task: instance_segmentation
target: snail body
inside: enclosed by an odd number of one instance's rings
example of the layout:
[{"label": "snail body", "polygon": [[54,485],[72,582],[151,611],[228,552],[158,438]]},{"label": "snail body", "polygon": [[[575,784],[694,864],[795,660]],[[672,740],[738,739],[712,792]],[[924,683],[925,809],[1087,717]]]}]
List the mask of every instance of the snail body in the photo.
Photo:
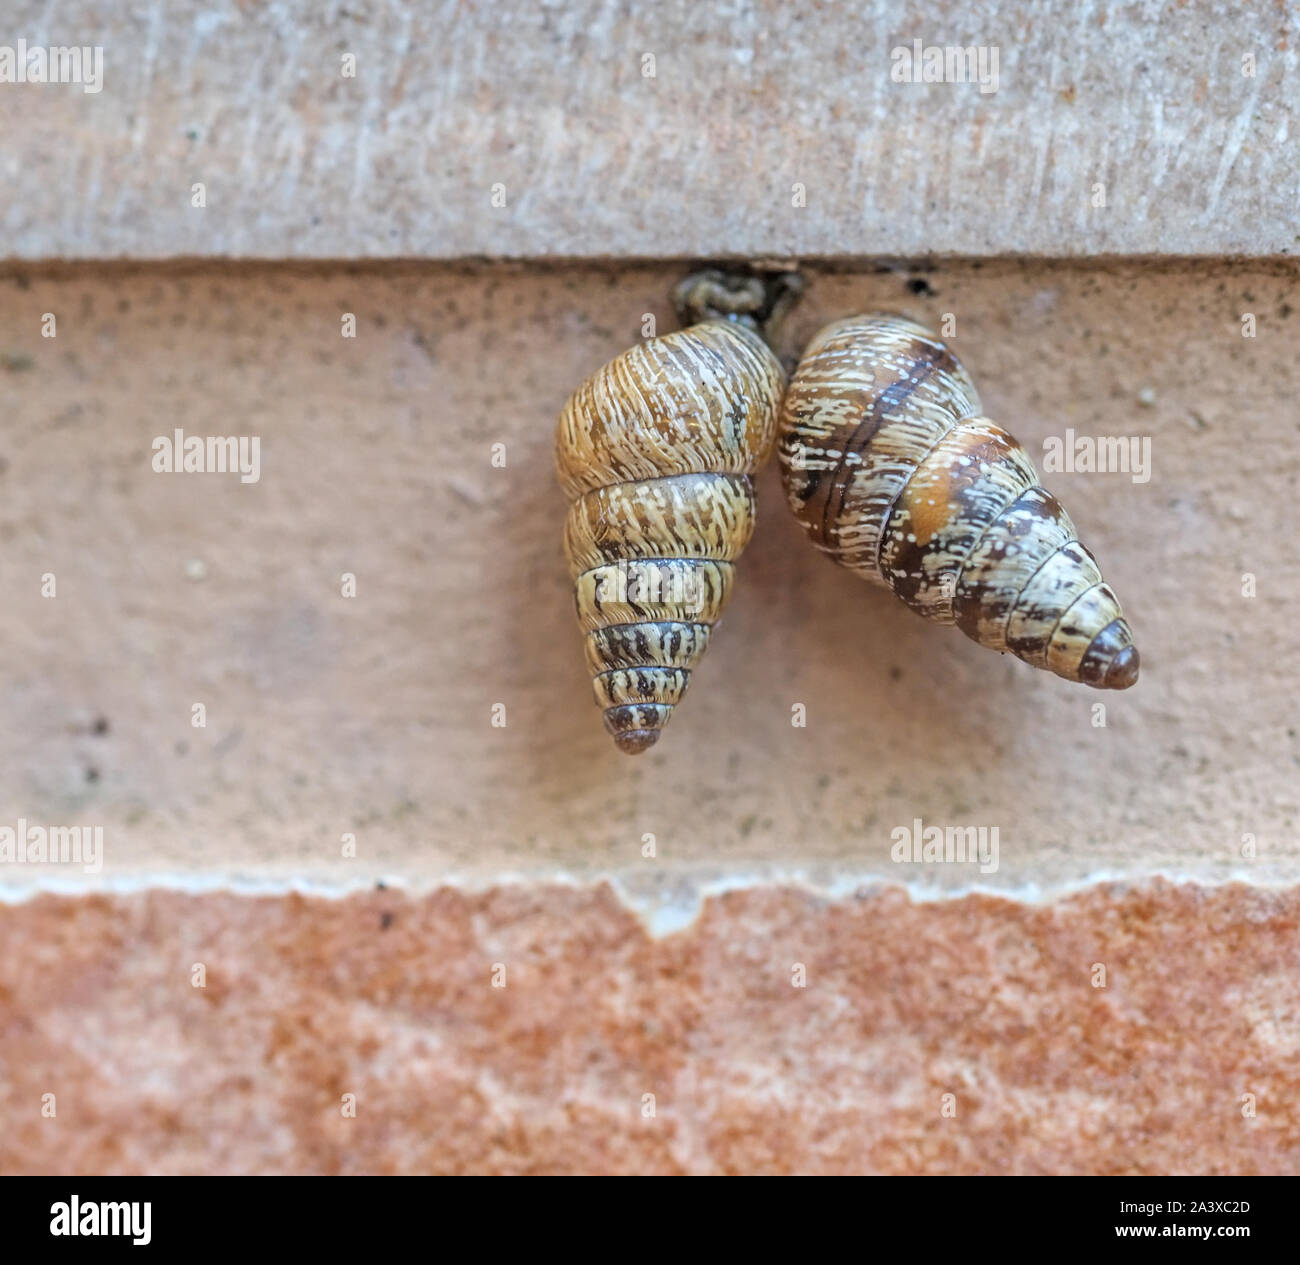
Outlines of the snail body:
[{"label": "snail body", "polygon": [[778,452],[788,501],[815,546],[870,582],[890,589],[912,609],[934,622],[957,625],[970,639],[1071,680],[1107,690],[1127,688],[1138,679],[1139,656],[1117,598],[1059,502],[1041,486],[1033,463],[1017,441],[984,415],[972,380],[945,344],[921,326],[900,317],[877,314],[839,320],[820,331],[808,346],[791,380],[782,411]]},{"label": "snail body", "polygon": [[759,334],[735,321],[712,318],[632,347],[589,377],[570,397],[558,421],[555,449],[558,476],[570,504],[563,536],[596,699],[618,749],[633,755],[653,745],[685,691],[731,591],[735,564],[753,532],[755,503],[751,477],[772,454],[785,373]]}]

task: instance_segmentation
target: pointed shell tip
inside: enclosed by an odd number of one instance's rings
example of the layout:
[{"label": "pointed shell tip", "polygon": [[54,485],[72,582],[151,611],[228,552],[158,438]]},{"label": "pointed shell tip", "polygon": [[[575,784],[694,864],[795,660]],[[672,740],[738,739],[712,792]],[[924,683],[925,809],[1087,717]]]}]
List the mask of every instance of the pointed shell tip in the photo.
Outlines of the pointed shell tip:
[{"label": "pointed shell tip", "polygon": [[1137,682],[1140,669],[1140,655],[1135,645],[1128,645],[1112,661],[1107,671],[1103,687],[1110,689],[1127,689]]},{"label": "pointed shell tip", "polygon": [[615,736],[615,743],[619,750],[626,754],[633,755],[639,754],[651,747],[657,742],[660,730],[629,730]]}]

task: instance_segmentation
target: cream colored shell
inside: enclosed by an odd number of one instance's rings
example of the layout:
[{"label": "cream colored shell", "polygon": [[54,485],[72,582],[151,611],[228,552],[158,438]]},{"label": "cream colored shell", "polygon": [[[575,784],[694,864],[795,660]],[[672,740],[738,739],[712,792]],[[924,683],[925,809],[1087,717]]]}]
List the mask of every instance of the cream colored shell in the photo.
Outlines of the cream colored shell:
[{"label": "cream colored shell", "polygon": [[619,749],[635,755],[653,744],[683,695],[731,590],[735,562],[753,533],[754,497],[750,477],[772,453],[785,374],[776,358],[759,336],[736,322],[707,321],[631,348],[588,378],[566,403],[556,431],[556,463],[560,482],[571,501],[564,537],[596,700]]}]

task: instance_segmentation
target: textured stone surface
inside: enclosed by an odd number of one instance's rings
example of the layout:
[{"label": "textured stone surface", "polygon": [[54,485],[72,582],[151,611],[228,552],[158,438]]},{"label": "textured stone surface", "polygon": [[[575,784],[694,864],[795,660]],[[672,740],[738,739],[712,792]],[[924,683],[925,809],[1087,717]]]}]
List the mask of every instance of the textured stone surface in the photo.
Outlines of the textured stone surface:
[{"label": "textured stone surface", "polygon": [[[788,332],[793,348],[829,317],[883,306],[935,323],[948,311],[988,412],[1021,438],[1040,465],[1046,436],[1145,435],[1152,443],[1149,483],[1118,474],[1046,474],[1124,601],[1145,658],[1141,684],[1122,695],[1097,695],[983,650],[954,631],[931,626],[807,549],[771,468],[759,478],[759,522],[713,648],[662,743],[635,761],[614,752],[591,699],[561,546],[564,503],[551,466],[553,420],[577,381],[637,338],[646,311],[664,321],[674,270],[463,273],[444,269],[167,271],[153,269],[19,276],[0,282],[0,390],[11,425],[0,449],[0,638],[7,650],[0,686],[0,823],[105,826],[103,875],[0,865],[0,884],[99,882],[162,873],[365,885],[385,875],[416,883],[508,873],[616,873],[625,885],[661,886],[673,876],[804,871],[829,885],[872,875],[946,891],[976,881],[1008,890],[1153,870],[1293,882],[1298,876],[1295,676],[1300,595],[1294,508],[1299,469],[1293,270],[988,265],[911,277],[887,272],[816,277]],[[1000,870],[981,877],[969,865],[899,866],[890,861],[891,831],[920,817],[927,824],[999,827]],[[262,479],[153,473],[151,441],[180,425],[188,433],[260,436]],[[358,338],[339,337],[343,312],[358,315]],[[1241,312],[1257,314],[1258,338],[1241,338]],[[357,574],[357,598],[340,597],[342,573]],[[340,859],[343,834],[356,834],[358,858]],[[57,338],[38,334],[47,311],[57,313]],[[1255,574],[1259,596],[1242,598],[1242,573]],[[39,595],[44,573],[57,576],[57,598]],[[496,702],[507,704],[507,728],[491,727]],[[193,704],[206,705],[206,729],[191,726]],[[796,703],[807,706],[807,728],[790,725]]]},{"label": "textured stone surface", "polygon": [[[857,5],[529,4],[18,4],[0,17],[0,45],[103,44],[105,88],[0,84],[0,402],[8,424],[0,444],[0,826],[101,826],[103,871],[0,861],[0,895],[69,888],[0,907],[0,1172],[1243,1173],[1300,1171],[1300,886],[1300,850],[1294,667],[1299,649],[1294,262],[1223,263],[1297,251],[1294,12],[1211,3],[932,4],[920,18],[882,0]],[[661,746],[635,764],[612,752],[590,700],[559,542],[563,507],[549,457],[553,417],[578,379],[638,338],[681,270],[245,264],[115,267],[112,259],[452,260],[804,257],[859,267],[820,275],[787,335],[791,352],[825,319],[882,306],[935,324],[948,313],[989,413],[1040,453],[1065,431],[1151,440],[1153,477],[1047,474],[1125,602],[1145,658],[1142,684],[1121,698],[1076,691],[924,624],[807,551],[770,470],[760,484],[760,526],[709,661]],[[152,473],[152,442],[173,430],[258,437],[263,479]],[[912,42],[996,46],[999,88],[890,82],[890,49]],[[892,862],[891,832],[916,822],[998,830],[999,868]],[[1009,255],[1047,261],[957,263],[923,274],[872,268],[874,259]],[[884,880],[947,896],[976,884],[998,891],[920,905]],[[1017,900],[1100,876],[1125,876],[1043,905]],[[1260,883],[1206,888],[1143,878],[1157,872]],[[285,884],[361,889],[341,899],[284,893]],[[1114,256],[1213,256],[1153,269]],[[745,881],[797,875],[813,889]]]},{"label": "textured stone surface", "polygon": [[[1294,6],[1170,0],[1137,6],[1117,0],[993,1],[976,6],[946,0],[913,11],[887,0],[796,5],[773,0],[730,6],[600,0],[571,3],[229,3],[18,0],[5,6],[0,44],[102,45],[103,91],[89,96],[76,85],[0,84],[0,251],[18,257],[528,257],[853,256],[1295,253],[1297,180]],[[977,84],[891,82],[891,51],[914,43],[998,50],[998,91],[983,94]],[[205,185],[206,206],[192,206],[194,184]]]},{"label": "textured stone surface", "polygon": [[[0,911],[0,1167],[6,1172],[490,1172],[1295,1173],[1300,1170],[1300,892],[1154,886],[1102,888],[1041,908],[980,896],[916,905],[893,889],[831,903],[792,890],[734,892],[710,902],[698,926],[656,941],[605,889],[509,887],[474,896],[448,889],[414,901],[391,889],[339,900],[155,893],[118,899],[41,897]],[[56,1118],[41,1118],[42,1095],[53,1093]],[[191,985],[194,964],[206,967],[206,988]],[[355,1095],[355,1118],[341,1114],[346,1094]]]}]

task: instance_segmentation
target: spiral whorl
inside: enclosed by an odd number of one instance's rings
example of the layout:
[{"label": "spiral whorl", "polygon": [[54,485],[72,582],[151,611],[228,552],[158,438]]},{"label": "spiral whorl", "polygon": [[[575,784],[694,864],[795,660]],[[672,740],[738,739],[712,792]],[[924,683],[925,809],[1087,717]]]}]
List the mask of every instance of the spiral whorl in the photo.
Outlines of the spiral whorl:
[{"label": "spiral whorl", "polygon": [[939,623],[955,624],[973,640],[1070,679],[1100,688],[1127,688],[1138,679],[1138,653],[1116,597],[1058,501],[1040,485],[1034,465],[1017,441],[982,414],[975,386],[949,349],[925,328],[896,316],[870,315],[840,321],[823,329],[809,345],[790,383],[783,409],[779,453],[789,502],[815,545],[864,578],[887,587],[920,614]]},{"label": "spiral whorl", "polygon": [[754,530],[754,496],[749,476],[764,464],[773,446],[784,377],[782,367],[759,336],[736,322],[710,320],[630,348],[582,383],[563,409],[555,436],[558,478],[571,501],[564,538],[596,699],[618,748],[633,755],[654,744],[685,690],[729,594],[735,562]]}]

